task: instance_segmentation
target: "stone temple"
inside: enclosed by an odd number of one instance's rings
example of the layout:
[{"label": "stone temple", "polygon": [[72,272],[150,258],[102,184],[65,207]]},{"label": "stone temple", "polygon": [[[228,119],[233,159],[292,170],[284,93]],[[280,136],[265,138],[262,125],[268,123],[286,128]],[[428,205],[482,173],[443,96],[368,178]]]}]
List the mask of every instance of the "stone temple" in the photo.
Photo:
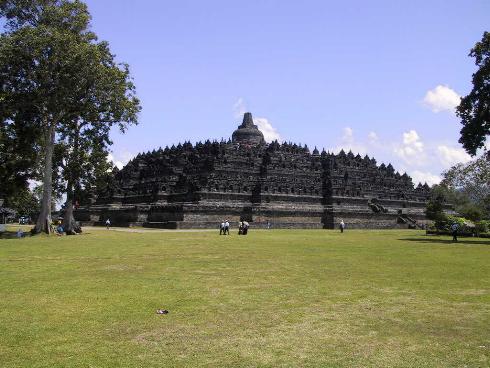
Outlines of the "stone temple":
[{"label": "stone temple", "polygon": [[415,187],[407,174],[400,175],[391,165],[382,164],[378,166],[374,158],[342,151],[337,154],[319,151],[315,148],[311,153],[307,147],[289,143],[266,143],[262,133],[253,122],[251,113],[245,113],[242,124],[234,131],[230,141],[207,141],[193,145],[188,142],[138,155],[116,174],[114,180],[104,191],[99,193],[93,204],[79,208],[75,214],[76,218],[86,224],[103,224],[108,217],[112,224],[122,226],[139,226],[165,228],[216,228],[225,218],[233,224],[241,220],[250,222],[253,228],[265,228],[268,223],[274,228],[335,228],[342,219],[348,228],[400,228],[423,226],[426,220],[424,211],[429,195],[429,188],[427,184]]}]

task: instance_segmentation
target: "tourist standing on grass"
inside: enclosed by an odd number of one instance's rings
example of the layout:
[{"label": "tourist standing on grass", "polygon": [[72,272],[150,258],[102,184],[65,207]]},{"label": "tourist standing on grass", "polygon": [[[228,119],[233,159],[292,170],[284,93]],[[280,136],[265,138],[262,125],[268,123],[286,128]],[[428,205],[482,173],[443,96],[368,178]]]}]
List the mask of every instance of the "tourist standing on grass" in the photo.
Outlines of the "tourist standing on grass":
[{"label": "tourist standing on grass", "polygon": [[344,220],[341,220],[340,225],[340,230],[342,234],[344,232],[345,224],[343,221]]},{"label": "tourist standing on grass", "polygon": [[111,222],[109,218],[108,218],[105,223],[106,224],[106,228],[109,229],[111,225]]},{"label": "tourist standing on grass", "polygon": [[451,227],[453,238],[452,240],[456,242],[459,240],[457,238],[459,226],[456,222],[452,224]]},{"label": "tourist standing on grass", "polygon": [[245,221],[243,223],[242,235],[247,235],[249,226],[249,223]]}]

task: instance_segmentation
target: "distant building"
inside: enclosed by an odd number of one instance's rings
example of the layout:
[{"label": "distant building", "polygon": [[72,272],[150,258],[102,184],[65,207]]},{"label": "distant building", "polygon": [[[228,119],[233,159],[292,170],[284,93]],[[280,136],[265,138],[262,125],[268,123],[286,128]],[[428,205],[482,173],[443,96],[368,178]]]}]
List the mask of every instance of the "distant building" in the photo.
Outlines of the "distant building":
[{"label": "distant building", "polygon": [[253,122],[252,115],[246,112],[242,123],[227,142],[208,141],[194,145],[188,142],[138,155],[116,174],[115,181],[99,194],[94,204],[80,207],[76,214],[78,219],[87,223],[103,224],[108,217],[114,225],[127,226],[137,225],[165,228],[213,228],[227,218],[232,224],[242,220],[250,222],[253,227],[267,227],[268,222],[275,228],[335,228],[342,218],[348,228],[389,228],[422,226],[425,221],[424,212],[430,189],[427,184],[415,187],[407,174],[400,175],[390,164],[377,166],[375,158],[342,152],[335,154],[315,149],[311,153],[307,147],[289,143],[265,143],[263,135]]}]

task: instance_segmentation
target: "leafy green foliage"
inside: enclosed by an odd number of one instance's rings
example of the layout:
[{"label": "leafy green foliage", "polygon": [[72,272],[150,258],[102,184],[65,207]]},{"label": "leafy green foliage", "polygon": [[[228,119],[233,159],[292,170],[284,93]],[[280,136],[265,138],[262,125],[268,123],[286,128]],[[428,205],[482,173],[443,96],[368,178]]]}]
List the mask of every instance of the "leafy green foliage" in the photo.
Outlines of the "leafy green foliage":
[{"label": "leafy green foliage", "polygon": [[447,201],[448,194],[446,188],[441,186],[436,185],[432,188],[431,193],[431,197],[427,203],[426,210],[426,215],[428,219],[435,221],[439,221],[445,218],[444,210],[444,206]]},{"label": "leafy green foliage", "polygon": [[482,220],[476,223],[476,232],[479,233],[489,233],[490,231],[490,220]]},{"label": "leafy green foliage", "polygon": [[27,216],[33,218],[38,215],[40,202],[38,197],[31,190],[27,189],[23,189],[18,191],[17,191],[16,195],[8,196],[5,202],[5,205],[15,210],[19,216]]},{"label": "leafy green foliage", "polygon": [[43,186],[44,190],[38,227],[46,230],[50,213],[49,209],[53,188],[58,192],[62,192],[61,183],[66,183],[65,191],[71,196],[75,188],[84,188],[85,183],[93,183],[95,172],[103,170],[105,166],[99,161],[99,169],[95,168],[95,162],[104,158],[110,144],[109,131],[112,126],[118,126],[122,132],[131,124],[136,124],[140,105],[135,93],[135,87],[130,77],[128,65],[117,63],[106,42],[99,42],[95,34],[90,31],[90,15],[85,4],[79,1],[59,0],[12,0],[0,2],[0,15],[7,20],[7,31],[0,36],[0,106],[2,126],[12,125],[35,128],[27,130],[41,148],[43,155]]},{"label": "leafy green foliage", "polygon": [[472,223],[465,218],[456,216],[449,215],[445,215],[438,218],[435,222],[435,226],[437,230],[449,232],[451,231],[451,226],[456,223],[459,226],[458,231],[462,233],[472,233],[474,229],[471,225]]},{"label": "leafy green foliage", "polygon": [[475,57],[475,63],[479,69],[473,75],[472,81],[473,87],[472,91],[466,96],[462,98],[461,102],[457,109],[457,114],[461,119],[463,127],[461,130],[461,136],[459,141],[470,155],[476,155],[478,149],[484,147],[485,142],[490,132],[490,32],[485,32],[481,41],[476,43],[468,56]]},{"label": "leafy green foliage", "polygon": [[[16,122],[1,117],[7,114],[7,107],[1,101],[0,96],[0,198],[8,199],[20,195],[28,189],[28,180],[37,177],[39,172],[39,151],[40,153],[39,136],[40,132],[35,125],[29,123],[29,118],[24,115],[15,116]],[[22,121],[26,123],[18,123]]]},{"label": "leafy green foliage", "polygon": [[478,220],[482,218],[490,218],[490,161],[485,155],[465,164],[459,164],[453,167],[449,170],[443,173],[444,178],[439,187],[444,188],[446,199],[455,205],[457,211],[469,218],[474,220]]},{"label": "leafy green foliage", "polygon": [[459,207],[457,211],[461,216],[474,222],[476,222],[480,220],[484,217],[484,210],[480,207],[472,203],[468,203],[464,205]]}]

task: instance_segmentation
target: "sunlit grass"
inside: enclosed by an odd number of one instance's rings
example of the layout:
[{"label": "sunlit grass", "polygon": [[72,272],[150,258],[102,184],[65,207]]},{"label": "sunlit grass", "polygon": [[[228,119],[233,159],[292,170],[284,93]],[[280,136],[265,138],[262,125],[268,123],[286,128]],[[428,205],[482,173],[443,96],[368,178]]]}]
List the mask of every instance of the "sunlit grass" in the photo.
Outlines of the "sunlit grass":
[{"label": "sunlit grass", "polygon": [[[95,231],[72,237],[40,237],[0,240],[0,366],[5,367],[314,367],[486,367],[490,365],[490,239],[465,239],[454,245],[448,238],[428,237],[418,231],[348,231],[343,234],[332,231],[251,231],[248,236],[220,236],[214,232],[173,233],[169,232],[127,233],[111,231]],[[156,309],[169,309],[168,315],[156,315]]]}]

